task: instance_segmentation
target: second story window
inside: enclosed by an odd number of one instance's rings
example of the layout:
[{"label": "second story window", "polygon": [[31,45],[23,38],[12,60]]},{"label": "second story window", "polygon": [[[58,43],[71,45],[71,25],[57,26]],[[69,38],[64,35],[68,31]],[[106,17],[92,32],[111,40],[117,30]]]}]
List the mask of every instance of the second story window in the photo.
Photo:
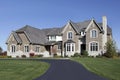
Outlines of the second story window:
[{"label": "second story window", "polygon": [[73,36],[72,32],[68,32],[68,39],[72,39],[73,37]]},{"label": "second story window", "polygon": [[96,38],[97,36],[97,30],[92,30],[91,33],[91,38]]},{"label": "second story window", "polygon": [[49,36],[49,40],[51,41],[55,41],[56,40],[56,36]]}]

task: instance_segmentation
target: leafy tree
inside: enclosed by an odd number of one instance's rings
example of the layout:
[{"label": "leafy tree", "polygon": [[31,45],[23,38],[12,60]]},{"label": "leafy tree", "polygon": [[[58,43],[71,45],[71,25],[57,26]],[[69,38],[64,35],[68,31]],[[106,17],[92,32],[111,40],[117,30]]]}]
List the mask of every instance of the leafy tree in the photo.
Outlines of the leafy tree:
[{"label": "leafy tree", "polygon": [[0,46],[0,52],[1,54],[3,50]]},{"label": "leafy tree", "polygon": [[106,51],[105,56],[109,58],[112,58],[117,55],[116,48],[116,46],[115,41],[109,40],[106,44]]}]

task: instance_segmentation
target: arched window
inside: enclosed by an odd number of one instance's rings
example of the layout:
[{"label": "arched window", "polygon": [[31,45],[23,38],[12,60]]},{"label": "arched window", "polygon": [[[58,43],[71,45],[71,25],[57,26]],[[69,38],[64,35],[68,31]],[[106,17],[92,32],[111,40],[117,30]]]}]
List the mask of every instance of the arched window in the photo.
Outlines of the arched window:
[{"label": "arched window", "polygon": [[92,38],[96,38],[97,36],[97,30],[92,30],[91,32],[91,36]]},{"label": "arched window", "polygon": [[90,43],[90,51],[98,51],[98,44],[99,43],[94,42]]}]

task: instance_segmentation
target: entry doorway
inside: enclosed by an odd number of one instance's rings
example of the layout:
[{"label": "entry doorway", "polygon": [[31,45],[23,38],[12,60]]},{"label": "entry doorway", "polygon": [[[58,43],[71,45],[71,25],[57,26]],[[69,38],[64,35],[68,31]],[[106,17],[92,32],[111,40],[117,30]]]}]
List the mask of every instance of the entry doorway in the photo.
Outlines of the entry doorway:
[{"label": "entry doorway", "polygon": [[81,44],[81,53],[86,50],[86,44]]}]

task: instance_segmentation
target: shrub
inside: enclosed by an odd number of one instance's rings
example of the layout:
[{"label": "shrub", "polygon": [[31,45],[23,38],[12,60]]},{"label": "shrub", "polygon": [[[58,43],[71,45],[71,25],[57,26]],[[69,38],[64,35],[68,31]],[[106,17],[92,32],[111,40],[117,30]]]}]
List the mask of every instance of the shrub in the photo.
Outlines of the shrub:
[{"label": "shrub", "polygon": [[75,53],[72,57],[80,57],[80,54],[79,53]]},{"label": "shrub", "polygon": [[54,57],[58,56],[56,55],[58,54],[54,54]]},{"label": "shrub", "polygon": [[114,58],[112,57],[117,56],[116,47],[115,42],[111,40],[109,40],[106,44],[106,53],[103,55],[109,58]]},{"label": "shrub", "polygon": [[20,57],[25,58],[26,58],[26,55],[23,55]]},{"label": "shrub", "polygon": [[88,56],[88,52],[85,50],[84,49],[81,53],[81,55],[86,56],[84,57]]},{"label": "shrub", "polygon": [[11,56],[7,56],[7,58],[13,58]]},{"label": "shrub", "polygon": [[33,53],[28,54],[31,56],[29,57],[32,57],[36,54]]},{"label": "shrub", "polygon": [[34,56],[38,57],[43,57],[43,55],[41,54],[37,55]]}]

